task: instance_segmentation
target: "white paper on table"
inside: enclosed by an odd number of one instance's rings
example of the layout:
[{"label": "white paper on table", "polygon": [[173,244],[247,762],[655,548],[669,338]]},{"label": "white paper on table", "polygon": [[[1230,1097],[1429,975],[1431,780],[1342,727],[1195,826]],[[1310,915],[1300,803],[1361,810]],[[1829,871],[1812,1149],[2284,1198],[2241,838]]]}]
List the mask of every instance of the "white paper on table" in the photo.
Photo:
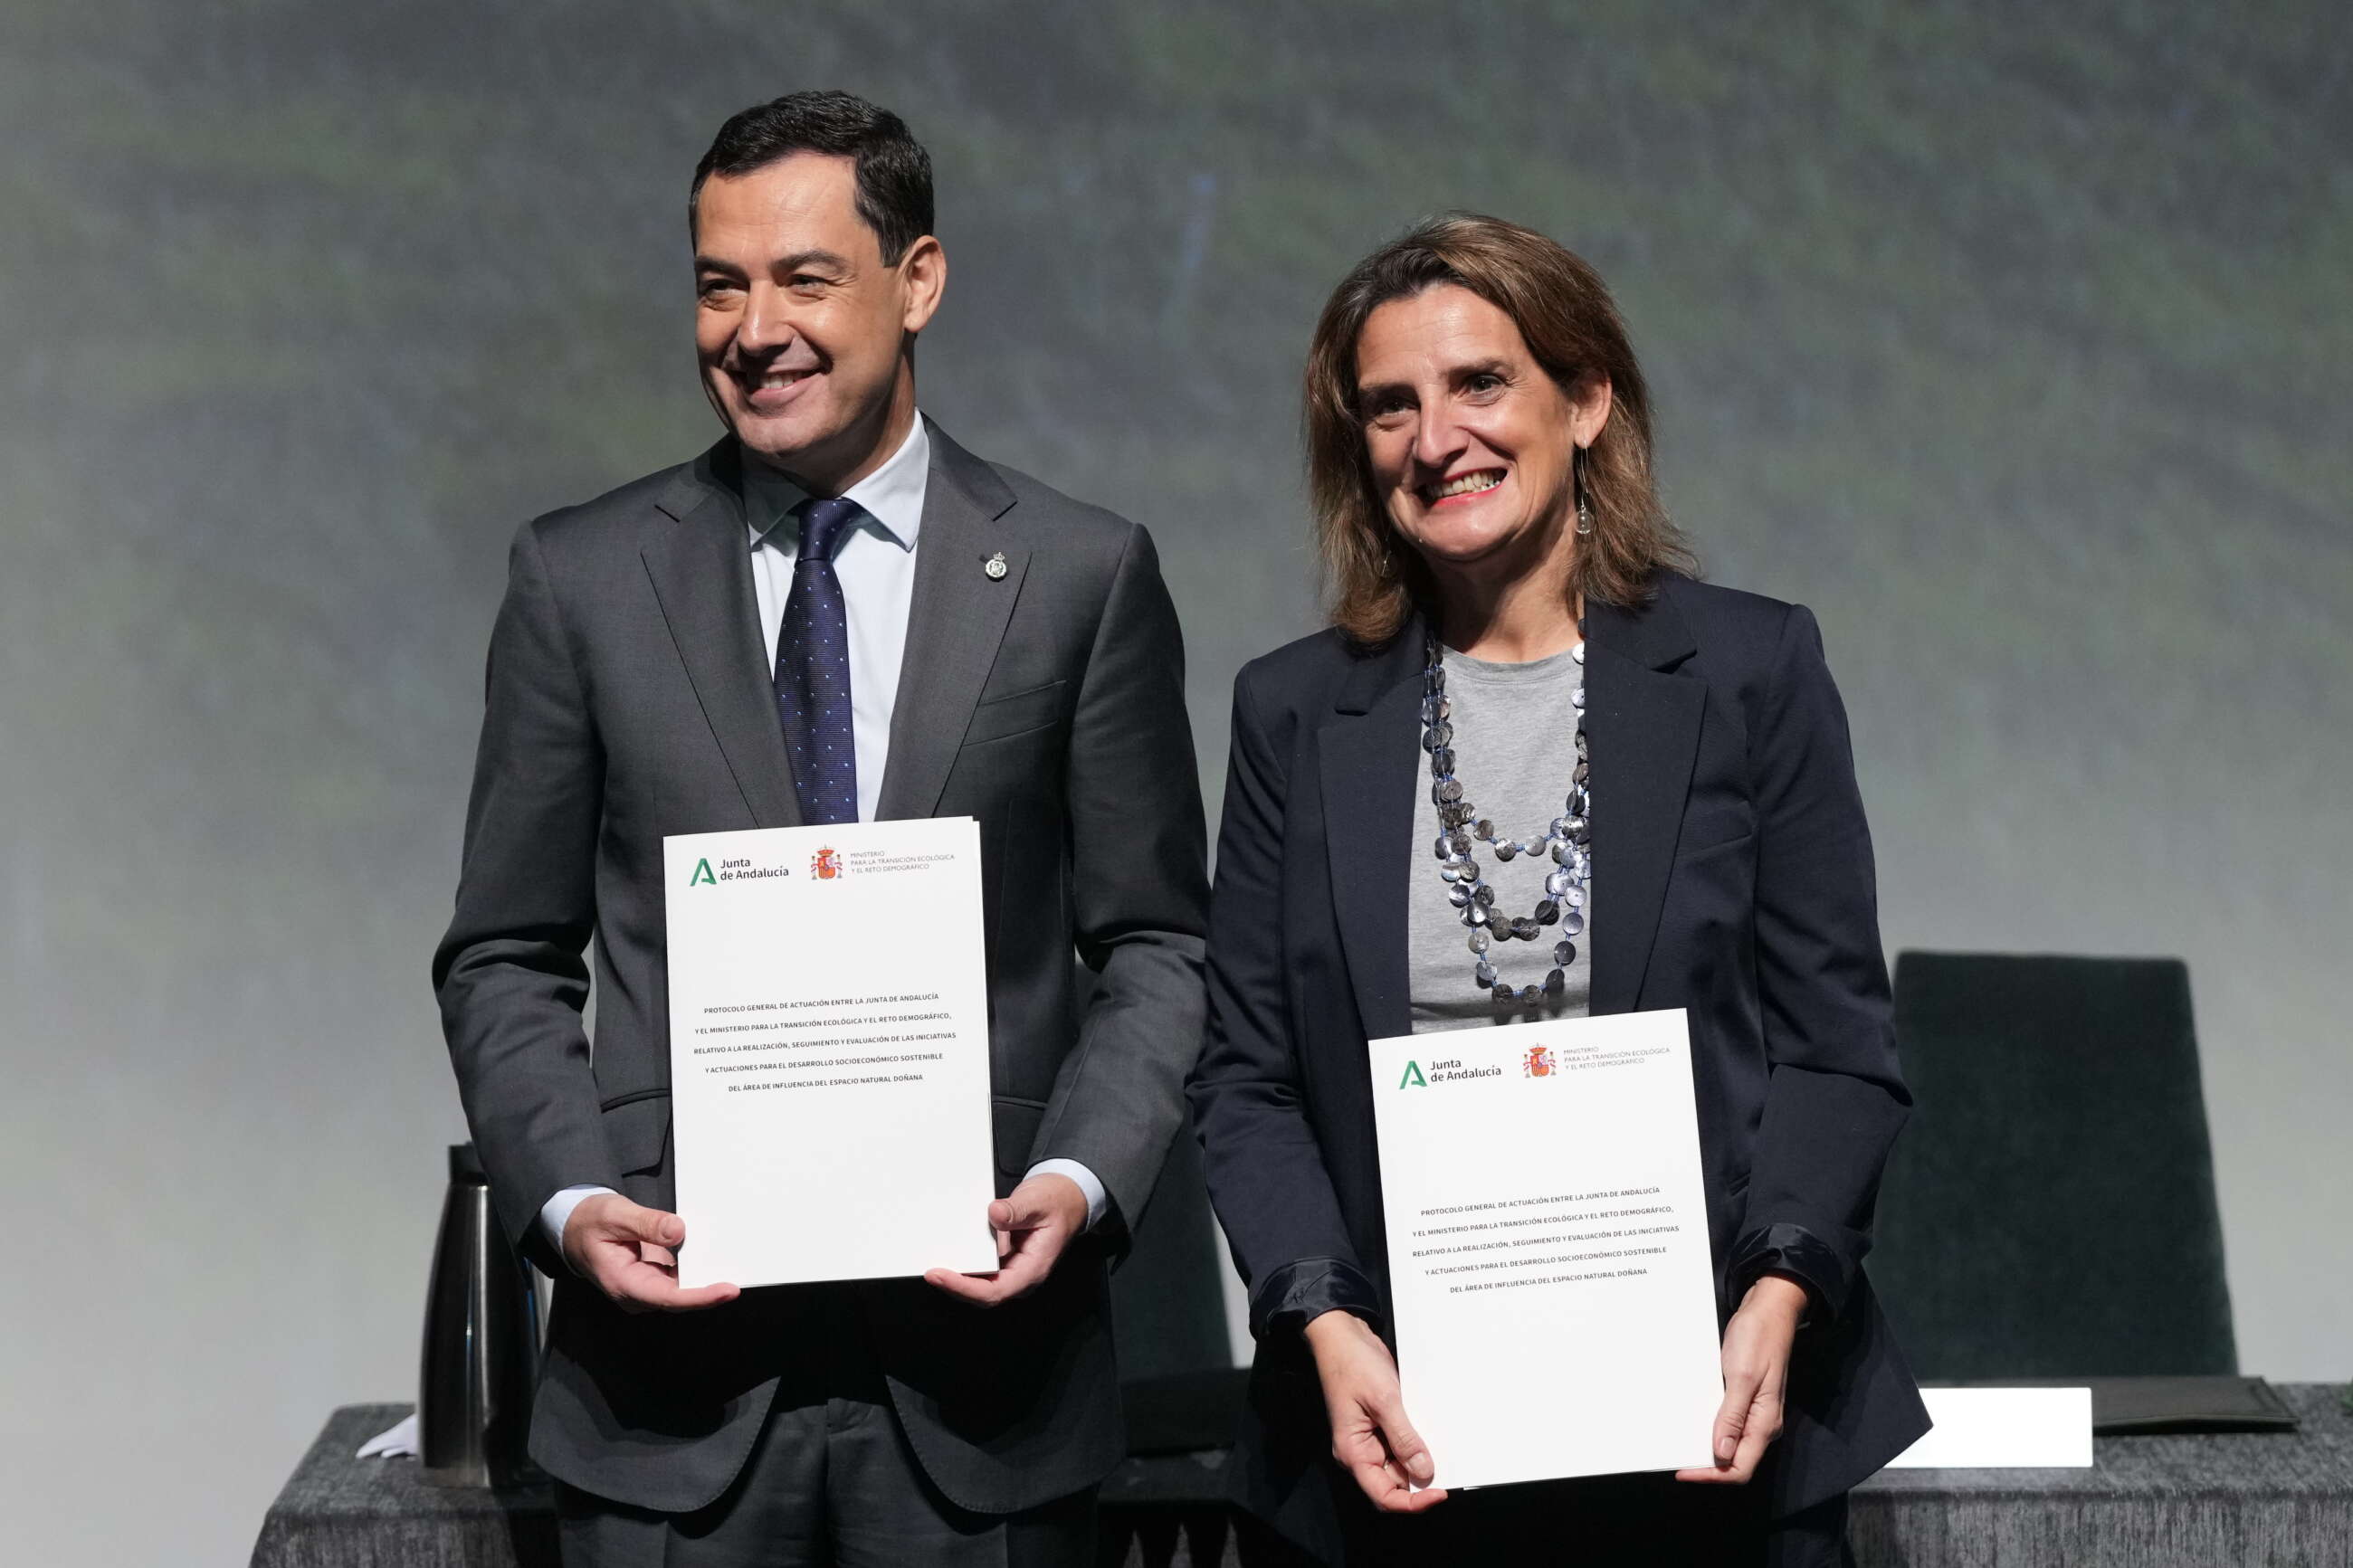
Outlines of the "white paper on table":
[{"label": "white paper on table", "polygon": [[1433,1453],[1437,1485],[1451,1488],[1711,1465],[1711,1432],[1723,1395],[1714,1271],[1702,1180],[1685,1015],[1679,1009],[1374,1040],[1369,1048],[1404,1408]]},{"label": "white paper on table", "polygon": [[2094,1463],[2091,1390],[2087,1387],[2012,1387],[1925,1388],[1920,1391],[1935,1427],[1887,1465],[1888,1468],[2090,1468]]},{"label": "white paper on table", "polygon": [[412,1411],[391,1427],[371,1438],[359,1447],[354,1456],[358,1458],[415,1458],[419,1454],[417,1415]]},{"label": "white paper on table", "polygon": [[998,1262],[985,1215],[994,1193],[987,984],[977,823],[960,817],[677,836],[664,838],[675,1198],[688,1235],[679,1263],[682,1286],[727,1281],[743,1286],[917,1275],[934,1266],[983,1273]]}]

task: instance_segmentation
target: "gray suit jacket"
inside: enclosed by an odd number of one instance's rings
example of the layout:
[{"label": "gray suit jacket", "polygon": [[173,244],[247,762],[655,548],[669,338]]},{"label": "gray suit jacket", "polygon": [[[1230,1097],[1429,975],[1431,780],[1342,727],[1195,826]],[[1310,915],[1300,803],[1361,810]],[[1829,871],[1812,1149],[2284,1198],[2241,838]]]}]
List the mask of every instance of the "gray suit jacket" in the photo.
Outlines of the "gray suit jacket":
[{"label": "gray suit jacket", "polygon": [[[957,1505],[989,1513],[1027,1509],[1100,1479],[1124,1452],[1107,1317],[1106,1268],[1123,1236],[1118,1220],[1081,1239],[1038,1292],[994,1311],[959,1304],[917,1279],[760,1289],[704,1313],[625,1315],[547,1251],[534,1219],[562,1187],[603,1183],[648,1205],[672,1207],[662,837],[797,824],[797,804],[755,612],[733,440],[692,461],[526,524],[512,544],[510,586],[491,640],[487,700],[454,917],[432,968],[463,1104],[507,1233],[559,1282],[530,1446],[551,1475],[637,1507],[681,1512],[712,1501],[740,1470],[779,1386],[822,1378],[823,1323],[850,1291],[902,1424],[933,1481]],[[1002,1193],[1036,1160],[1067,1156],[1095,1171],[1124,1222],[1139,1217],[1182,1112],[1181,1085],[1198,1047],[1206,900],[1205,836],[1184,699],[1180,633],[1145,531],[965,453],[936,427],[905,654],[879,816],[973,816],[981,824],[997,1173]],[[597,978],[594,1053],[582,1026],[593,938]],[[835,1191],[780,1202],[855,1201],[855,1172]],[[981,567],[1000,551],[1010,570],[993,580]]]}]

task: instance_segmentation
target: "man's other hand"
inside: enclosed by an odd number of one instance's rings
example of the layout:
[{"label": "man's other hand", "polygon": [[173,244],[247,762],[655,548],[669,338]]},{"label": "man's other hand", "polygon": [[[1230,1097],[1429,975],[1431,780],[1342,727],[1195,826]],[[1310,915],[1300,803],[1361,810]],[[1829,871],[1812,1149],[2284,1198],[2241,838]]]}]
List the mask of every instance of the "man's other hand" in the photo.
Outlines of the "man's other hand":
[{"label": "man's other hand", "polygon": [[990,1204],[987,1219],[996,1237],[1000,1267],[992,1274],[967,1275],[939,1268],[926,1272],[926,1280],[947,1293],[981,1306],[996,1306],[1028,1293],[1044,1281],[1071,1241],[1085,1228],[1089,1204],[1079,1184],[1065,1175],[1050,1173],[1025,1179],[1008,1197]]},{"label": "man's other hand", "polygon": [[722,1283],[687,1289],[678,1285],[675,1249],[684,1242],[685,1227],[677,1215],[639,1205],[614,1193],[587,1195],[575,1205],[564,1226],[563,1253],[575,1270],[593,1282],[626,1311],[685,1310],[712,1307],[733,1300],[741,1292],[736,1285]]}]

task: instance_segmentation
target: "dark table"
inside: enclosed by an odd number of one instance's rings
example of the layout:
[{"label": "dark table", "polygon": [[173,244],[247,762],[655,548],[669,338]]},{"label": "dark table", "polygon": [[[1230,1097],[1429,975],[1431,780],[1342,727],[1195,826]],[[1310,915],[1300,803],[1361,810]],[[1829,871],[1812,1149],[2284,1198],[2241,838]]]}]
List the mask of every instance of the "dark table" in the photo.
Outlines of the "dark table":
[{"label": "dark table", "polygon": [[[415,1459],[355,1459],[357,1447],[403,1419],[410,1405],[362,1404],[336,1409],[267,1513],[250,1560],[252,1568],[558,1568],[552,1495],[544,1484],[498,1492],[426,1485]],[[1218,1482],[1220,1452],[1131,1458],[1105,1485],[1103,1543],[1109,1562],[1142,1568],[1179,1568],[1197,1560],[1187,1545],[1200,1549],[1204,1562],[1224,1553],[1229,1538]]]},{"label": "dark table", "polygon": [[[2304,1384],[2278,1389],[2303,1423],[2299,1432],[2100,1437],[2092,1469],[1883,1471],[1854,1493],[1852,1536],[1865,1568],[2009,1568],[2056,1563],[2073,1568],[2246,1568],[2310,1564],[2353,1568],[2353,1424],[2335,1387]],[[547,1568],[555,1564],[551,1502],[543,1488],[496,1494],[425,1487],[412,1460],[354,1460],[355,1447],[404,1415],[405,1405],[350,1405],[336,1411],[267,1515],[251,1562],[256,1568]],[[1198,1504],[1181,1532],[1174,1502],[1137,1505],[1136,1499],[1214,1498],[1214,1458],[1165,1457],[1130,1462],[1105,1489],[1106,1517],[1129,1564],[1188,1568],[1187,1539],[1225,1557],[1226,1532],[1212,1503]]]},{"label": "dark table", "polygon": [[2094,1437],[2094,1466],[2088,1469],[1888,1470],[1874,1477],[1853,1493],[1851,1537],[1859,1563],[1913,1568],[1995,1568],[2047,1563],[2085,1568],[2253,1568],[2257,1565],[2353,1565],[2353,1423],[2337,1385],[2278,1384],[2276,1391],[2300,1420],[2294,1433],[2211,1433]]}]

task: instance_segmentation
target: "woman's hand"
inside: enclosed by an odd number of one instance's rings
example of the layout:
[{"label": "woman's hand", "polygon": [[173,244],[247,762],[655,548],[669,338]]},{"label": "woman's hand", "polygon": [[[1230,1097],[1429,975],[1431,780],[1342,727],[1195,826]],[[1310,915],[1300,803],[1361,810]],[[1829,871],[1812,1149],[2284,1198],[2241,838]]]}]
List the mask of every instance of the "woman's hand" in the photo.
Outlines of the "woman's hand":
[{"label": "woman's hand", "polygon": [[1767,1274],[1752,1285],[1725,1329],[1721,1352],[1725,1394],[1715,1424],[1714,1451],[1715,1467],[1679,1470],[1678,1480],[1746,1484],[1753,1476],[1767,1447],[1780,1434],[1788,1369],[1796,1331],[1808,1301],[1805,1289],[1788,1279]]},{"label": "woman's hand", "polygon": [[1445,1500],[1445,1489],[1427,1487],[1436,1470],[1427,1447],[1406,1418],[1396,1365],[1386,1345],[1369,1325],[1349,1312],[1332,1310],[1319,1315],[1306,1325],[1305,1336],[1314,1359],[1327,1408],[1335,1458],[1348,1469],[1377,1510],[1402,1513],[1419,1512]]}]

